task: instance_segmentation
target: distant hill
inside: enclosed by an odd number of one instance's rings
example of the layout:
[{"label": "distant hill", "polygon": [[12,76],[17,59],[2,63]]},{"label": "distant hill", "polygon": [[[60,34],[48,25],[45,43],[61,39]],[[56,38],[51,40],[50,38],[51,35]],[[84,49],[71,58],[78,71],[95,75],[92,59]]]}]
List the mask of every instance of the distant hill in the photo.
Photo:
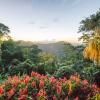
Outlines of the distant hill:
[{"label": "distant hill", "polygon": [[42,44],[36,44],[40,47],[39,48],[48,53],[49,53],[60,56],[61,55],[63,54],[64,42],[57,42],[55,43]]},{"label": "distant hill", "polygon": [[[22,46],[28,46],[26,47],[30,46],[29,47],[33,45],[34,44],[38,45],[38,46],[42,51],[53,54],[57,56],[59,56],[63,54],[64,43],[65,44],[66,44],[68,43],[63,41],[52,43],[39,43],[27,41],[18,41],[17,43],[21,45]],[[78,44],[73,44],[76,45]]]}]

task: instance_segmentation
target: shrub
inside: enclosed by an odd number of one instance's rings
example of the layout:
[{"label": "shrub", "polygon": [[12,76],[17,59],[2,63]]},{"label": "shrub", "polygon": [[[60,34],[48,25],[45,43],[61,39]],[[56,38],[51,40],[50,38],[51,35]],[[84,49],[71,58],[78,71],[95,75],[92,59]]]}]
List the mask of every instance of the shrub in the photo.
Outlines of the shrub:
[{"label": "shrub", "polygon": [[91,82],[92,82],[96,81],[94,82],[98,81],[95,79],[98,77],[100,77],[100,68],[94,67],[96,66],[93,66],[89,67],[84,67],[83,70],[82,69],[80,75],[83,79],[87,79]]},{"label": "shrub", "polygon": [[34,64],[28,59],[27,60],[23,62],[16,65],[17,66],[13,65],[9,66],[9,67],[8,71],[9,75],[13,76],[11,75],[16,75],[21,74],[19,75],[26,74],[30,75],[32,71],[37,71],[37,66]]},{"label": "shrub", "polygon": [[15,76],[11,77],[8,78],[8,80],[0,85],[0,100],[34,100],[32,99],[39,100],[67,100],[65,99],[72,100],[93,100],[91,99],[96,100],[97,97],[97,100],[99,100],[100,98],[100,93],[99,95],[100,89],[95,84],[91,84],[86,80],[81,80],[78,75],[74,75],[72,76],[68,79],[64,78],[60,79],[57,79],[53,77],[50,77],[38,74],[38,73],[33,72],[32,71],[31,76],[25,75],[22,77]]},{"label": "shrub", "polygon": [[54,73],[57,69],[57,67],[55,66],[51,66],[47,65],[49,66],[44,66],[44,68],[45,72],[46,72],[52,75],[53,73],[54,75]]},{"label": "shrub", "polygon": [[71,66],[62,66],[64,67],[60,67],[54,74],[55,77],[60,78],[64,77],[65,76],[68,78],[73,74],[75,73],[74,68],[73,70]]}]

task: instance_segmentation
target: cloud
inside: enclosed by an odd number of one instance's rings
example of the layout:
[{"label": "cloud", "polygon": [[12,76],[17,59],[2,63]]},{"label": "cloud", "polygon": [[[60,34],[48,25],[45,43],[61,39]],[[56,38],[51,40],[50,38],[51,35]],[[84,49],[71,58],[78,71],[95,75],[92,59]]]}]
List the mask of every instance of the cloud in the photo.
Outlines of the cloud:
[{"label": "cloud", "polygon": [[52,20],[54,21],[52,22],[56,23],[60,20],[57,18],[56,18]]},{"label": "cloud", "polygon": [[42,25],[38,28],[43,29],[47,29],[49,27],[45,25]]},{"label": "cloud", "polygon": [[35,24],[35,22],[33,21],[31,21],[27,24]]},{"label": "cloud", "polygon": [[74,3],[73,1],[72,6],[75,6],[79,4],[81,0],[74,0]]},{"label": "cloud", "polygon": [[62,4],[65,5],[67,4],[69,6],[75,6],[80,3],[81,0],[62,0]]}]

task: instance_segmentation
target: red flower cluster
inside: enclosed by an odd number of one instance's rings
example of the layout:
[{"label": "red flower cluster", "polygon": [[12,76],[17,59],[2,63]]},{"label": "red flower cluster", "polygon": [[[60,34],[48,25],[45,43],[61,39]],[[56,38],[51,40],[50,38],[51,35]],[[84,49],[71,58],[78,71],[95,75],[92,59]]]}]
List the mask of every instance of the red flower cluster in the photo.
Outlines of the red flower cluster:
[{"label": "red flower cluster", "polygon": [[42,99],[43,100],[75,100],[89,100],[93,99],[98,98],[100,99],[100,88],[95,85],[96,84],[91,84],[86,80],[81,80],[79,76],[78,75],[74,75],[70,77],[71,78],[67,80],[66,78],[61,79],[57,79],[54,77],[49,77],[45,75],[41,75],[35,72],[33,72],[32,71],[31,76],[25,75],[22,77],[15,76],[11,77],[8,78],[8,80],[0,85],[0,100],[18,100],[34,100],[32,99],[38,100]]}]

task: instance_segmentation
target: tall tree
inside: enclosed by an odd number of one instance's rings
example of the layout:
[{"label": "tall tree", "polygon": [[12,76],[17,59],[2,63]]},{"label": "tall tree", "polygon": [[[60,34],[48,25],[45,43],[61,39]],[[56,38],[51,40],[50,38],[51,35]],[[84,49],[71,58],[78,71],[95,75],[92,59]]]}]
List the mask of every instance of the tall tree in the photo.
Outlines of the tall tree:
[{"label": "tall tree", "polygon": [[80,39],[82,39],[84,43],[85,41],[86,45],[86,49],[85,47],[83,54],[86,59],[89,59],[97,63],[97,67],[100,63],[100,8],[95,14],[89,15],[91,16],[86,18],[86,19],[81,21],[81,24],[79,28],[79,32],[82,32],[83,34]]},{"label": "tall tree", "polygon": [[[7,34],[10,33],[10,31],[8,27],[1,23],[0,24],[0,46],[1,48],[2,39],[2,37],[6,36],[7,38],[11,37]],[[0,62],[1,60],[1,49],[0,50]]]},{"label": "tall tree", "polygon": [[89,59],[95,62],[96,62],[97,66],[100,65],[100,30],[96,30],[95,33],[95,34],[89,41],[85,49],[84,50],[83,54],[86,59]]},{"label": "tall tree", "polygon": [[64,51],[64,55],[62,57],[62,62],[68,65],[73,64],[78,60],[79,60],[80,57],[77,55],[79,55],[79,51],[78,48],[69,43],[65,43],[67,44],[64,44],[64,49],[63,47]]},{"label": "tall tree", "polygon": [[11,64],[14,59],[16,59],[20,61],[23,61],[24,59],[23,52],[21,47],[16,45],[16,44],[17,43],[12,40],[7,40],[9,41],[4,41],[1,45],[1,53],[2,51],[1,57],[3,64],[6,65]]},{"label": "tall tree", "polygon": [[42,50],[37,47],[39,46],[35,45],[32,45],[30,49],[29,55],[29,59],[36,64],[39,62],[39,54]]},{"label": "tall tree", "polygon": [[8,27],[1,23],[0,24],[0,38],[3,36],[8,36],[8,33],[10,33],[10,31]]},{"label": "tall tree", "polygon": [[83,39],[84,42],[88,42],[90,38],[91,38],[96,34],[94,34],[96,30],[100,29],[100,8],[96,13],[91,15],[80,22],[79,32],[82,32],[83,34],[81,38],[79,39]]}]

